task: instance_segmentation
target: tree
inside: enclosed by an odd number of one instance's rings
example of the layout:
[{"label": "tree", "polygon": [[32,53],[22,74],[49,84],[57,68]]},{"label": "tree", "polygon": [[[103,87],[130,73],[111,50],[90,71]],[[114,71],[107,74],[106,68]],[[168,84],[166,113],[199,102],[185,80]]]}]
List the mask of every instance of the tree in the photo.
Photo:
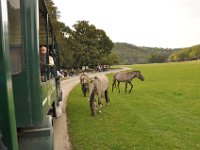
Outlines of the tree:
[{"label": "tree", "polygon": [[195,60],[200,59],[200,45],[195,45],[191,47],[187,47],[180,50],[175,53],[174,53],[170,56],[169,56],[168,60],[171,61],[184,61]]},{"label": "tree", "polygon": [[184,48],[184,49],[176,53],[175,61],[185,61],[189,60],[189,54],[191,50],[188,48]]},{"label": "tree", "polygon": [[95,67],[100,61],[102,57],[104,57],[109,54],[113,46],[113,44],[112,42],[103,30],[99,29],[96,29],[96,27],[88,22],[89,21],[77,21],[77,23],[73,25],[74,29],[71,33],[70,37],[68,38],[72,38],[75,42],[76,41],[74,44],[74,49],[72,49],[73,53],[74,63],[77,67],[86,66],[90,66]]},{"label": "tree", "polygon": [[176,56],[177,55],[173,54],[169,56],[168,59],[169,62],[175,62],[175,58]]},{"label": "tree", "polygon": [[52,20],[55,24],[56,20],[57,22],[60,16],[60,11],[58,11],[58,8],[57,8],[52,0],[44,0],[45,4],[47,5],[48,13],[51,19],[51,22]]},{"label": "tree", "polygon": [[191,48],[191,52],[189,54],[189,59],[192,60],[200,59],[200,45],[196,45],[192,47]]},{"label": "tree", "polygon": [[62,22],[59,22],[58,20],[60,16],[60,13],[57,8],[54,4],[52,0],[45,0],[45,4],[46,3],[49,15],[49,16],[51,20],[56,37],[57,44],[59,45],[60,53],[60,65],[65,68],[71,67],[72,65],[72,60],[73,60],[72,56],[72,52],[70,48],[71,46],[71,40],[67,38],[66,39],[67,35],[71,33],[71,29]]},{"label": "tree", "polygon": [[106,35],[105,31],[101,30],[102,29],[97,29],[96,31],[97,35],[96,33],[96,39],[98,43],[97,48],[98,53],[99,57],[99,62],[102,56],[103,57],[107,55],[111,52],[111,50],[114,46],[113,42],[112,42],[108,36]]},{"label": "tree", "polygon": [[148,62],[153,63],[161,63],[165,62],[165,58],[166,60],[165,56],[164,56],[160,54],[151,54],[150,56],[149,54],[147,60],[148,58]]},{"label": "tree", "polygon": [[111,65],[115,65],[119,64],[119,60],[120,62],[119,57],[116,53],[111,52],[113,53],[110,53],[110,54],[106,56],[101,58],[100,63],[101,64]]}]

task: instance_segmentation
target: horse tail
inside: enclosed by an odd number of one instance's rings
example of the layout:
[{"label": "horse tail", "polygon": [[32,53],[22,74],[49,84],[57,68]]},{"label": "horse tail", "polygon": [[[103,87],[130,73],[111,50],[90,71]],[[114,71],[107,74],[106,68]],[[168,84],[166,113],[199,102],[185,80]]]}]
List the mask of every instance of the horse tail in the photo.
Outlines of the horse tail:
[{"label": "horse tail", "polygon": [[95,95],[95,89],[96,91],[95,86],[93,86],[93,88],[91,90],[90,99],[89,100],[91,112],[91,113],[94,117],[96,114],[96,108]]},{"label": "horse tail", "polygon": [[93,101],[94,99],[95,94],[95,90],[94,86],[91,90],[90,99],[90,101]]}]

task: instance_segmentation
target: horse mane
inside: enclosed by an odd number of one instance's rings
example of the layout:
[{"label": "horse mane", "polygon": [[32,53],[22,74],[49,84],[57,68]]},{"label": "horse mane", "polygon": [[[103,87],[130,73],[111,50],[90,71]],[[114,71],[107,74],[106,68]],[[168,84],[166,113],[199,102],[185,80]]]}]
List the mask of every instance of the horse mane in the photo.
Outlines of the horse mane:
[{"label": "horse mane", "polygon": [[141,73],[139,70],[135,70],[131,72],[136,72]]}]

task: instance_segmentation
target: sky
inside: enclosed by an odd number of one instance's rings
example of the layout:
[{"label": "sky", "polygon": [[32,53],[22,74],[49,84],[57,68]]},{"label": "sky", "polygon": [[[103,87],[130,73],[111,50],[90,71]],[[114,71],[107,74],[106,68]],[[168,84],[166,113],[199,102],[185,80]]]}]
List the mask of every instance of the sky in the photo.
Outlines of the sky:
[{"label": "sky", "polygon": [[59,21],[64,22],[66,26],[68,26],[73,29],[72,26],[78,21],[84,20],[89,22],[89,24],[93,24],[96,28],[104,30],[109,38],[114,42],[124,42],[135,45],[140,46],[156,47],[171,48],[178,48],[189,47],[195,45],[200,44],[200,0],[52,0],[57,7],[60,12],[60,17]]}]

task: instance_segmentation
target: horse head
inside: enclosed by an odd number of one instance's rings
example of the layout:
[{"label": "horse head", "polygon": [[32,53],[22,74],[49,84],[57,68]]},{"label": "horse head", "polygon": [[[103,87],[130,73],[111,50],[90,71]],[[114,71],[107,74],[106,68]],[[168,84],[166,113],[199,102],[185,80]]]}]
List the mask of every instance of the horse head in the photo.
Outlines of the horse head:
[{"label": "horse head", "polygon": [[137,71],[137,78],[141,80],[142,81],[144,81],[144,78],[140,71]]}]

